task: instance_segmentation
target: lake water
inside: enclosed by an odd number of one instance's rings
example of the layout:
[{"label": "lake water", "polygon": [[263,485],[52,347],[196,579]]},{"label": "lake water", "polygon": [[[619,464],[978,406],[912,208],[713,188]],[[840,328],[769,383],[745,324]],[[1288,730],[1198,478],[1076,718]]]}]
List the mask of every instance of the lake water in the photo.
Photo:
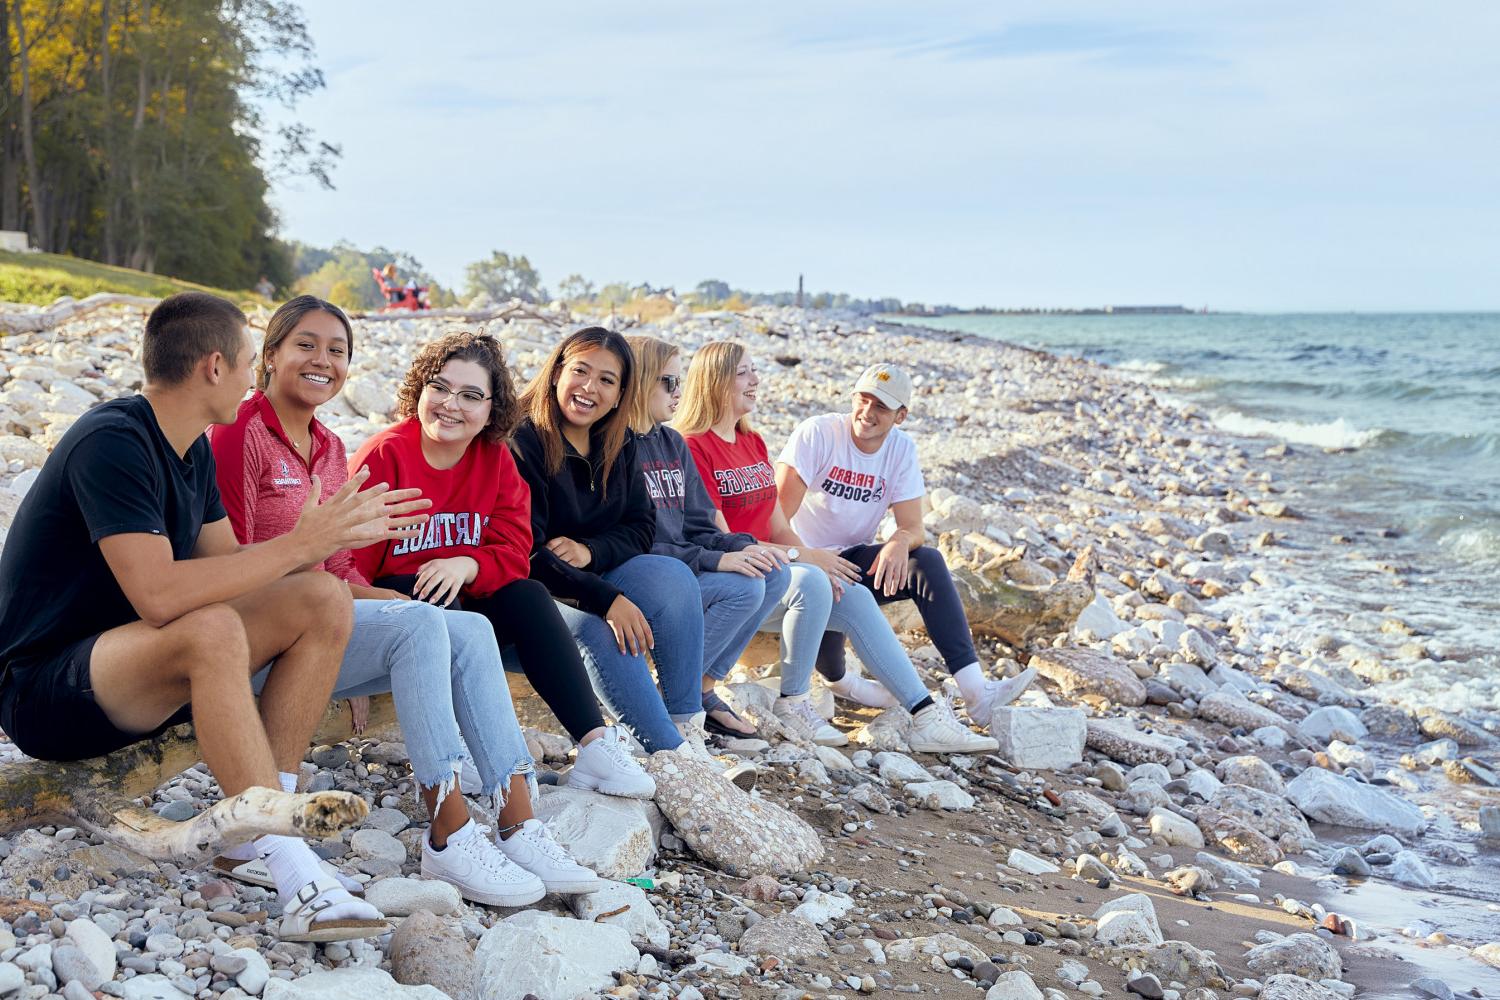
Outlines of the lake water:
[{"label": "lake water", "polygon": [[1351,638],[1395,648],[1379,627],[1392,614],[1414,625],[1440,663],[1381,691],[1383,697],[1463,712],[1472,718],[1500,714],[1500,341],[1500,314],[1214,314],[1118,316],[950,316],[918,322],[1102,362],[1146,381],[1168,402],[1192,403],[1226,434],[1289,443],[1293,453],[1271,468],[1296,490],[1289,502],[1315,516],[1293,538],[1305,551],[1285,609],[1250,608],[1250,613],[1283,614],[1285,628],[1344,629]]}]

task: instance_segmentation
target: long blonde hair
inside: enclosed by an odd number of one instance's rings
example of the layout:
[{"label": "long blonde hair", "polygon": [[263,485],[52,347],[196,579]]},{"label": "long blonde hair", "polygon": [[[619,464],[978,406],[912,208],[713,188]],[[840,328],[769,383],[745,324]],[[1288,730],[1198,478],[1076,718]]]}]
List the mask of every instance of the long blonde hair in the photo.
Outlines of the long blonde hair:
[{"label": "long blonde hair", "polygon": [[637,386],[632,351],[622,334],[600,327],[586,327],[571,333],[557,345],[521,395],[520,402],[522,410],[535,426],[542,446],[547,476],[555,476],[561,471],[565,454],[562,433],[563,418],[556,397],[556,386],[562,367],[575,356],[602,346],[616,356],[621,366],[620,397],[617,407],[590,428],[591,435],[597,428],[602,446],[601,465],[601,491],[607,494],[610,471],[626,442],[628,431],[628,414],[633,411]]},{"label": "long blonde hair", "polygon": [[[736,370],[749,355],[743,344],[733,341],[714,341],[703,345],[692,357],[685,380],[682,400],[672,425],[684,436],[703,433],[715,425],[725,414]],[[736,433],[749,433],[752,429],[747,414],[735,422]]]},{"label": "long blonde hair", "polygon": [[637,387],[629,421],[631,429],[638,434],[645,434],[651,431],[656,423],[651,414],[651,399],[662,372],[673,357],[681,353],[678,347],[658,338],[640,334],[626,336],[626,339],[634,355]]}]

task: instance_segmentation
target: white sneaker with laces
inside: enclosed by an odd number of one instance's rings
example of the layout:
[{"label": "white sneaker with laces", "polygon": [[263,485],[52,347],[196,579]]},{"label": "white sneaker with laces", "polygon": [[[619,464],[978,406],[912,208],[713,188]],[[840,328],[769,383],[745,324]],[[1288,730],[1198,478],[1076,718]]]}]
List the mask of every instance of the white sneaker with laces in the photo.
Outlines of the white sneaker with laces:
[{"label": "white sneaker with laces", "polygon": [[578,750],[575,764],[568,775],[568,785],[617,796],[648,799],[654,796],[656,789],[655,782],[642,768],[630,752],[624,733],[612,725],[600,736]]},{"label": "white sneaker with laces", "polygon": [[510,861],[539,878],[549,893],[578,894],[594,892],[602,887],[602,879],[594,872],[576,862],[554,839],[541,821],[534,818],[526,820],[512,836],[498,841],[498,848]]},{"label": "white sneaker with laces", "polygon": [[913,751],[929,753],[974,753],[998,750],[998,742],[992,737],[976,734],[957,719],[947,701],[935,698],[934,703],[914,713],[912,726],[907,736],[908,742]]},{"label": "white sneaker with laces", "polygon": [[428,836],[424,836],[421,869],[423,877],[445,881],[455,886],[464,898],[479,904],[503,907],[520,907],[539,901],[547,891],[543,881],[531,872],[515,864],[500,851],[488,835],[488,827],[477,826],[472,819],[450,837],[443,851],[434,850]]},{"label": "white sneaker with laces", "polygon": [[698,712],[689,719],[674,723],[683,741],[676,749],[679,754],[715,762],[717,761],[706,746],[706,733],[704,727],[707,712]]},{"label": "white sneaker with laces", "polygon": [[994,709],[1006,706],[1015,701],[1030,685],[1036,677],[1036,668],[1028,667],[1015,676],[998,680],[989,680],[985,682],[982,696],[970,705],[966,699],[965,712],[977,726],[988,727],[992,719]]},{"label": "white sneaker with laces", "polygon": [[773,707],[773,714],[795,732],[819,745],[834,747],[847,745],[848,739],[845,734],[828,724],[812,706],[808,695],[778,697]]}]

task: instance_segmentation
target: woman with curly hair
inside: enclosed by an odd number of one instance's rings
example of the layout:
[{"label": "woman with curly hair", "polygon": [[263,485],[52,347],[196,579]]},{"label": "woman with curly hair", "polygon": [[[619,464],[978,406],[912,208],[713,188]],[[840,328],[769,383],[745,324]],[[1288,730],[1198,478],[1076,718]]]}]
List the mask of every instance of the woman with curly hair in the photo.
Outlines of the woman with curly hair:
[{"label": "woman with curly hair", "polygon": [[417,537],[369,547],[356,553],[356,564],[370,579],[434,604],[449,606],[461,598],[463,608],[486,617],[501,648],[512,647],[531,685],[580,746],[570,782],[616,796],[651,797],[655,784],[631,757],[624,736],[615,727],[606,727],[576,644],[546,587],[530,578],[532,542],[531,496],[506,443],[520,416],[520,406],[501,346],[492,336],[453,333],[420,349],[397,393],[397,414],[404,419],[367,441],[351,460],[350,469],[368,468],[374,481],[419,488],[432,505],[426,532]]},{"label": "woman with curly hair", "polygon": [[[656,516],[643,479],[629,422],[636,387],[632,351],[620,333],[591,326],[568,335],[556,346],[519,400],[526,414],[512,441],[519,469],[531,487],[531,573],[560,603],[560,610],[582,652],[596,691],[615,717],[631,730],[649,754],[681,747],[705,757],[701,687],[704,622],[694,573],[679,559],[651,554]],[[660,679],[659,690],[645,659],[649,651]]]},{"label": "woman with curly hair", "polygon": [[[364,550],[336,552],[320,567],[347,582],[354,599],[354,627],[333,693],[340,698],[392,692],[419,792],[432,818],[422,848],[421,873],[454,884],[465,898],[485,905],[520,906],[539,900],[546,892],[592,892],[601,886],[597,875],[572,861],[531,812],[534,765],[514,713],[491,626],[482,616],[414,601],[392,590],[374,587],[355,561],[370,554]],[[258,389],[240,407],[235,424],[215,428],[212,438],[219,487],[234,530],[242,545],[264,541],[291,530],[308,501],[337,491],[349,478],[342,442],[317,419],[315,410],[342,390],[355,341],[349,321],[335,305],[303,295],[283,305],[270,319],[260,355]],[[261,884],[286,882],[275,845],[258,842],[228,852],[213,863],[221,873]],[[492,798],[512,837],[497,843],[471,817],[462,794],[454,794],[472,754],[481,793]],[[335,916],[367,919],[378,914],[316,870],[308,876],[329,883],[322,895]],[[283,783],[295,786],[296,774],[283,774]]]}]

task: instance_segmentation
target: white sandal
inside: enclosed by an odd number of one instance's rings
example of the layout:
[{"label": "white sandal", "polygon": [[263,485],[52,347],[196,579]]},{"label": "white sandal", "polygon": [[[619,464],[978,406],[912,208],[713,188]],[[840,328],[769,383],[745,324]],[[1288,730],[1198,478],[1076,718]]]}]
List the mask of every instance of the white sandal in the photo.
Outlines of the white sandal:
[{"label": "white sandal", "polygon": [[[210,866],[218,875],[234,879],[243,883],[271,889],[276,887],[268,866],[261,857],[243,861],[221,855],[215,857]],[[328,877],[338,881],[343,888],[353,896],[363,896],[365,888],[363,884],[342,875],[335,866],[323,859],[320,864],[323,871]]]},{"label": "white sandal", "polygon": [[391,930],[393,926],[385,919],[339,919],[316,921],[317,914],[333,905],[325,895],[332,891],[343,891],[342,887],[333,879],[319,878],[303,886],[297,893],[292,903],[284,909],[278,936],[283,941],[321,943],[379,936]]}]

